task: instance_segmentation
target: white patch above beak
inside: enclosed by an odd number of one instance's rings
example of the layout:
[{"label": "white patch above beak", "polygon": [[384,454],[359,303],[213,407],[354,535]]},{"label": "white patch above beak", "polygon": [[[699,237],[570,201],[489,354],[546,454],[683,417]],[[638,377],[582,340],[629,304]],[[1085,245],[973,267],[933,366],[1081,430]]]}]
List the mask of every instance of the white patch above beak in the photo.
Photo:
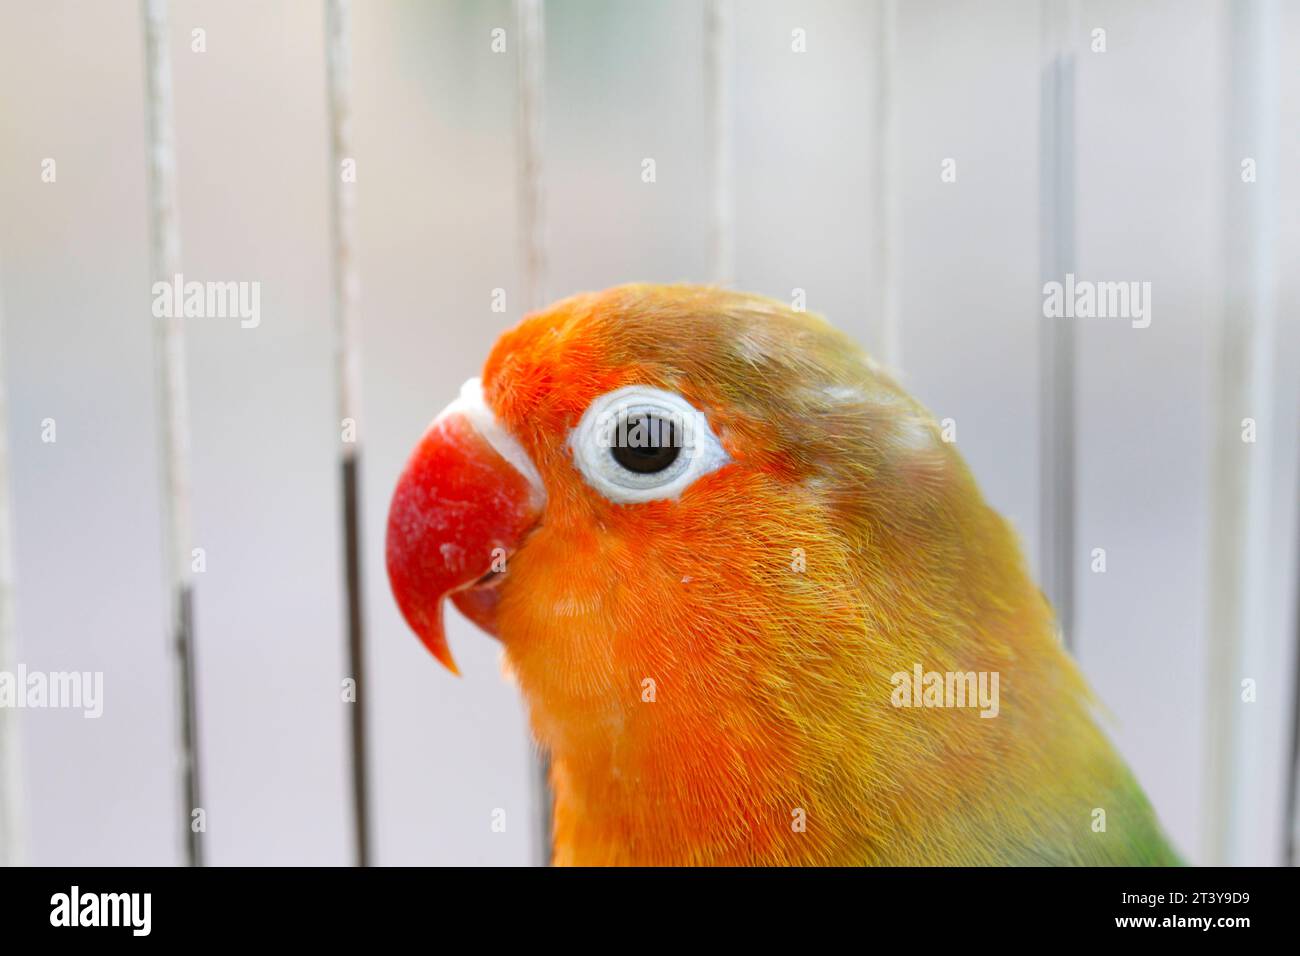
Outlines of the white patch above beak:
[{"label": "white patch above beak", "polygon": [[464,383],[457,398],[441,411],[434,421],[453,413],[460,413],[466,418],[474,429],[497,453],[526,478],[534,494],[536,503],[539,507],[545,503],[547,495],[539,473],[527,452],[514,436],[502,426],[484,400],[481,379],[473,376]]}]

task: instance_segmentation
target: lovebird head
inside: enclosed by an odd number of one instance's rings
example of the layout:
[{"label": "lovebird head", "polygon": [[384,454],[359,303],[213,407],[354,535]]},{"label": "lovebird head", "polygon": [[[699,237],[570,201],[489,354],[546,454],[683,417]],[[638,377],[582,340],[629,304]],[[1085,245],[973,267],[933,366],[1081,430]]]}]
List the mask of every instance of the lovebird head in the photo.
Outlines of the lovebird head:
[{"label": "lovebird head", "polygon": [[[397,604],[413,630],[443,665],[456,669],[442,626],[445,599],[500,642],[527,702],[534,736],[551,757],[555,858],[558,863],[850,863],[1162,862],[1167,851],[1143,795],[1091,719],[1089,693],[1058,641],[1052,610],[1027,572],[1014,532],[984,501],[949,432],[847,337],[816,317],[763,297],[703,287],[631,285],[565,299],[502,335],[483,368],[421,438],[396,485],[387,528],[387,568]],[[1108,829],[1096,830],[1098,808],[1112,815]]]}]

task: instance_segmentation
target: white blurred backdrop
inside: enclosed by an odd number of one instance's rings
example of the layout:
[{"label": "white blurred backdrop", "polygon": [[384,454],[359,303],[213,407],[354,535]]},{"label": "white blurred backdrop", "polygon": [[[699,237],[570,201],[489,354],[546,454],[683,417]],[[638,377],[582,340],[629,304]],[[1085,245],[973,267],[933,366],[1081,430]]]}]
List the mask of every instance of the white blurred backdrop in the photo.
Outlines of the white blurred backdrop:
[{"label": "white blurred backdrop", "polygon": [[[0,0],[0,256],[15,534],[18,657],[31,670],[104,671],[103,718],[52,710],[21,713],[28,860],[40,864],[179,863],[172,662],[165,632],[148,246],[142,29],[134,0]],[[261,282],[261,326],[211,318],[188,323],[195,534],[208,562],[195,587],[208,860],[215,864],[345,864],[351,861],[337,477],[323,37],[320,3],[180,0],[170,6],[183,264],[188,279]],[[1085,0],[1080,28],[1107,30],[1106,53],[1080,53],[1077,90],[1078,270],[1081,277],[1152,282],[1152,325],[1078,321],[1078,658],[1109,714],[1109,729],[1188,859],[1204,860],[1207,744],[1207,599],[1215,334],[1225,302],[1224,205],[1237,166],[1226,103],[1229,2]],[[455,617],[449,631],[463,679],[441,669],[399,620],[383,574],[382,535],[390,490],[414,439],[520,314],[514,173],[516,58],[490,51],[492,28],[515,29],[508,1],[354,4],[355,141],[364,345],[364,529],[376,859],[383,864],[524,864],[530,861],[529,746],[521,702],[500,674],[498,646]],[[1015,0],[907,0],[897,22],[904,383],[938,415],[958,422],[958,442],[993,504],[1014,522],[1033,561],[1039,558],[1039,5]],[[709,170],[700,2],[546,3],[545,154],[551,297],[632,280],[708,280]],[[792,4],[753,0],[736,5],[733,104],[737,286],[785,299],[804,288],[808,306],[866,342],[879,301],[873,202],[877,7],[845,0]],[[1280,153],[1261,173],[1279,195],[1276,369],[1272,403],[1257,413],[1272,450],[1266,620],[1275,635],[1247,728],[1257,752],[1234,862],[1280,863],[1292,733],[1300,278],[1300,3],[1280,3]],[[1108,573],[1089,573],[1091,548],[1107,549]],[[507,289],[508,314],[490,310],[495,287]],[[940,182],[943,159],[956,159],[957,182]],[[806,29],[807,53],[791,52],[793,29]],[[656,159],[657,182],[640,180],[645,157]],[[206,30],[206,53],[191,52],[193,29]],[[41,181],[43,159],[57,160],[57,181]],[[494,808],[507,810],[506,833],[490,828]],[[45,418],[57,421],[57,442],[41,441]]]}]

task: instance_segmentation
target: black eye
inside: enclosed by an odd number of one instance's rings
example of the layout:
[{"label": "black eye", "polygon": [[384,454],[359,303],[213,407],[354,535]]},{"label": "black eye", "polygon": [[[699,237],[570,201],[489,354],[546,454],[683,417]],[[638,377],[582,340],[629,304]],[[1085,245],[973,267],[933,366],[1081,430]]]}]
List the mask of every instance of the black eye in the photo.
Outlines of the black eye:
[{"label": "black eye", "polygon": [[640,474],[651,474],[665,470],[674,463],[681,453],[681,438],[675,425],[671,420],[648,414],[632,414],[622,420],[613,435],[610,447],[611,455],[618,464],[629,471]]}]

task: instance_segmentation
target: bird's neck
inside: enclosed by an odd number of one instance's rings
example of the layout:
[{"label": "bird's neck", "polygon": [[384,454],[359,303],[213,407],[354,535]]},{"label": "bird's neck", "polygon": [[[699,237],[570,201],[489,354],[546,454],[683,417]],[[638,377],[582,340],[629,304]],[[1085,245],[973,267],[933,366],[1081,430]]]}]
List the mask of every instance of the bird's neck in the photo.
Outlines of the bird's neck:
[{"label": "bird's neck", "polygon": [[[861,693],[841,687],[834,702],[789,700],[785,708],[735,709],[724,702],[675,728],[631,723],[620,733],[563,738],[552,754],[555,863],[571,865],[827,865],[1040,862],[1039,834],[1069,828],[1063,859],[1099,848],[1089,828],[1094,808],[1128,800],[1132,781],[1086,714],[1085,693],[1070,663],[1052,648],[1054,675],[1039,671],[1041,660],[1010,660],[1007,649],[963,659],[961,666],[978,672],[1000,673],[998,714],[981,718],[981,708],[926,706],[927,687],[920,687],[913,706],[895,707],[890,701],[890,676],[905,672],[913,680],[912,653],[896,651],[892,659],[859,674]],[[1043,693],[1027,692],[1041,680]]]},{"label": "bird's neck", "polygon": [[[552,665],[553,647],[521,601],[508,649],[517,660],[536,735],[553,756],[555,862],[575,864],[915,864],[1119,860],[1103,854],[1127,839],[1097,840],[1090,826],[1094,809],[1127,806],[1136,787],[1091,719],[1089,693],[1058,639],[1052,611],[1026,571],[1012,530],[971,492],[963,496],[977,503],[949,518],[939,511],[925,525],[901,531],[855,523],[833,528],[768,509],[751,522],[752,543],[725,563],[644,562],[639,571],[644,592],[674,598],[648,605],[630,589],[566,595],[564,654],[601,663],[590,680],[577,682]],[[790,573],[773,569],[766,555],[798,545],[809,559]],[[533,565],[517,564],[515,574],[543,574],[550,556],[534,547]],[[1148,808],[1128,816],[1141,821],[1140,844],[1156,831]]]},{"label": "bird's neck", "polygon": [[[631,705],[605,719],[546,727],[539,736],[552,748],[557,864],[903,864],[1041,861],[1040,833],[1065,831],[1062,859],[1081,858],[1103,846],[1089,829],[1093,809],[1127,797],[1133,781],[1089,718],[1088,692],[1057,639],[1051,610],[1022,568],[1014,548],[986,558],[994,566],[967,574],[947,607],[898,599],[899,582],[887,582],[895,614],[873,618],[869,581],[868,600],[781,622],[782,634],[745,635],[779,663],[775,668],[736,656],[727,665],[749,676],[739,683],[693,684],[686,672],[659,688],[656,702]],[[823,648],[823,656],[793,657],[810,646]],[[700,637],[706,647],[725,639],[713,631]],[[700,673],[718,673],[714,662],[703,662]],[[794,665],[802,669],[796,681],[784,678]]]}]

